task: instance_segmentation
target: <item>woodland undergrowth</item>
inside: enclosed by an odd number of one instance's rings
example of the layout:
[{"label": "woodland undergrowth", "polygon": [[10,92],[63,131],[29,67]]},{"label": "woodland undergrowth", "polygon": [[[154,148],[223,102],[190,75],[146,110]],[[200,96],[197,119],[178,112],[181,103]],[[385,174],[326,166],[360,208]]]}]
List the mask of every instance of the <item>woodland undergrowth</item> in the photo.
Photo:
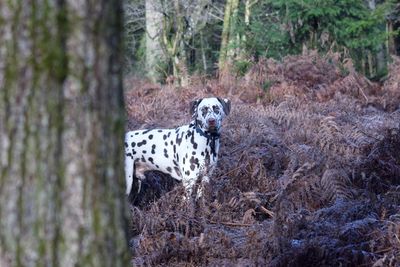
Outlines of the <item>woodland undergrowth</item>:
[{"label": "woodland undergrowth", "polygon": [[350,60],[333,53],[321,57],[312,50],[303,55],[286,57],[282,62],[266,59],[255,64],[243,78],[226,73],[220,74],[220,79],[207,79],[203,77],[191,77],[190,87],[177,88],[170,84],[161,86],[134,78],[125,80],[128,129],[160,127],[174,127],[190,122],[189,104],[192,99],[213,95],[228,97],[232,102],[232,112],[224,121],[218,167],[205,190],[202,198],[195,202],[182,197],[185,193],[181,185],[168,176],[158,172],[149,172],[140,193],[132,203],[132,235],[131,246],[134,266],[377,266],[400,266],[400,110],[400,59],[394,58],[388,76],[383,84],[373,83],[355,71]]}]

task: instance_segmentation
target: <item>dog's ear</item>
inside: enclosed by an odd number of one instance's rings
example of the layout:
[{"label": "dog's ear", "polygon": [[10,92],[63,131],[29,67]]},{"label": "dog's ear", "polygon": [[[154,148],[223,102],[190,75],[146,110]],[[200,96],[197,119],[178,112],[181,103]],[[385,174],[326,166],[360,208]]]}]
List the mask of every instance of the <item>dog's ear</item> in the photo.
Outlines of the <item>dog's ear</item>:
[{"label": "dog's ear", "polygon": [[196,110],[198,106],[202,100],[203,99],[196,99],[198,100],[191,101],[190,108],[190,113],[193,117],[195,115],[196,111]]},{"label": "dog's ear", "polygon": [[229,115],[231,107],[231,103],[230,100],[226,99],[224,99],[217,97],[218,101],[222,104],[223,110],[226,116]]}]

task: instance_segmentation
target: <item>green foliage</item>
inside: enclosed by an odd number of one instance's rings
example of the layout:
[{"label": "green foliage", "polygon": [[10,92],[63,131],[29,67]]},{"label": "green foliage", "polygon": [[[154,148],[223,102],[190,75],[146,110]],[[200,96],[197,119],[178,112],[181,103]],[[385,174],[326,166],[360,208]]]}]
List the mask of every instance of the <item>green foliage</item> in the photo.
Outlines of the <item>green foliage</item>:
[{"label": "green foliage", "polygon": [[361,67],[360,62],[367,56],[366,52],[369,51],[375,54],[382,49],[388,36],[385,30],[386,16],[393,4],[391,0],[377,5],[375,9],[371,9],[364,0],[266,0],[260,1],[252,11],[252,19],[248,28],[241,28],[243,34],[247,36],[244,47],[251,55],[279,58],[289,54],[297,54],[301,52],[303,45],[310,49],[316,49],[321,52],[332,50],[349,52],[357,66]]},{"label": "green foliage", "polygon": [[143,69],[145,57],[145,0],[124,0],[124,31],[123,38],[124,60],[124,72],[136,72],[140,75],[143,75]]},{"label": "green foliage", "polygon": [[265,81],[262,86],[263,91],[265,92],[269,92],[270,89],[274,83],[273,81],[269,80],[265,80]]},{"label": "green foliage", "polygon": [[380,7],[375,11],[370,10],[363,0],[312,0],[296,1],[271,0],[267,1],[278,13],[281,21],[287,25],[287,34],[292,34],[292,46],[298,46],[304,44],[309,48],[313,48],[325,50],[334,42],[350,49],[357,48],[364,48],[371,49],[383,41],[384,35],[379,33],[384,22],[384,8]]},{"label": "green foliage", "polygon": [[246,26],[242,18],[244,17],[243,10],[240,10],[239,21],[237,29],[239,35],[244,37],[240,46],[250,58],[266,57],[281,58],[290,51],[288,36],[282,31],[282,27],[279,23],[279,19],[276,15],[267,13],[264,11],[268,10],[268,6],[264,4],[261,4],[252,10],[251,18],[249,25]]},{"label": "green foliage", "polygon": [[[300,54],[304,46],[308,49],[315,49],[322,53],[330,51],[344,52],[345,56],[351,56],[357,68],[361,70],[370,70],[371,66],[367,64],[374,64],[375,72],[368,75],[372,76],[384,71],[377,68],[377,53],[383,53],[385,64],[389,57],[386,53],[385,45],[389,34],[398,34],[386,32],[386,23],[390,14],[392,18],[396,0],[376,1],[376,7],[370,7],[367,1],[362,0],[259,0],[257,1],[240,1],[238,11],[230,31],[229,49],[235,53],[231,58],[238,74],[243,74],[249,66],[251,62],[255,62],[261,57],[280,59],[287,55]],[[183,51],[178,52],[180,56],[185,55],[189,72],[207,73],[216,71],[219,56],[223,22],[215,19],[208,19],[204,26],[189,38],[185,39]],[[135,47],[129,51],[135,50],[131,57],[137,65],[141,66],[145,47],[136,37]],[[213,1],[215,9],[204,9],[209,14],[213,14],[211,18],[223,16],[226,1]],[[252,3],[249,23],[245,23],[245,3]],[[135,2],[139,7],[143,4],[143,0],[125,0],[130,3]],[[136,29],[140,19],[136,19],[129,29]],[[134,34],[144,34],[143,29]]]},{"label": "green foliage", "polygon": [[242,76],[247,73],[252,64],[253,63],[247,60],[239,60],[234,63],[234,70],[237,75]]}]

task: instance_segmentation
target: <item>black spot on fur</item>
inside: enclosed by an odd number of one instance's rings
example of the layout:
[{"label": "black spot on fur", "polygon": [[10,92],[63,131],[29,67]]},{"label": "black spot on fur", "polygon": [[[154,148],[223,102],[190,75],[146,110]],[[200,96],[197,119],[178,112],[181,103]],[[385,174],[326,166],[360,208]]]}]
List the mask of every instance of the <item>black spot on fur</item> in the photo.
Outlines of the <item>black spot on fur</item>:
[{"label": "black spot on fur", "polygon": [[[139,135],[139,132],[136,132],[135,135]],[[132,137],[132,136],[131,135],[131,137]]]},{"label": "black spot on fur", "polygon": [[196,149],[197,149],[198,145],[195,141],[194,136],[193,134],[191,138],[191,143],[193,144],[193,148]]},{"label": "black spot on fur", "polygon": [[173,153],[176,154],[176,145],[173,145]]},{"label": "black spot on fur", "polygon": [[167,171],[171,173],[172,171],[171,167],[167,167]]},{"label": "black spot on fur", "polygon": [[131,153],[127,153],[126,155],[127,157],[131,157],[133,160],[133,155]]},{"label": "black spot on fur", "polygon": [[168,158],[167,149],[164,149],[164,155],[167,159]]},{"label": "black spot on fur", "polygon": [[125,147],[128,147],[128,143],[125,142],[124,145],[125,143]]},{"label": "black spot on fur", "polygon": [[196,167],[196,164],[198,169],[200,165],[199,164],[199,159],[194,157],[193,155],[190,159],[190,165],[191,163],[190,168],[193,172]]},{"label": "black spot on fur", "polygon": [[202,121],[198,120],[196,120],[196,123],[198,127],[203,128],[203,126],[204,126]]},{"label": "black spot on fur", "polygon": [[165,142],[165,146],[168,146],[168,142]]},{"label": "black spot on fur", "polygon": [[174,169],[175,173],[179,176],[181,176],[181,173],[178,167],[174,167]]},{"label": "black spot on fur", "polygon": [[156,166],[155,164],[156,168],[159,168],[159,165],[156,164]]},{"label": "black spot on fur", "polygon": [[185,164],[185,158],[183,158],[183,164]]},{"label": "black spot on fur", "polygon": [[201,152],[201,156],[204,156],[205,155],[204,152]]},{"label": "black spot on fur", "polygon": [[150,157],[148,158],[149,162],[152,162],[150,163],[154,164],[154,161],[152,157]]},{"label": "black spot on fur", "polygon": [[151,153],[154,154],[155,154],[155,151],[156,145],[154,144],[153,143]]},{"label": "black spot on fur", "polygon": [[173,145],[173,141],[171,139],[170,144]]},{"label": "black spot on fur", "polygon": [[219,107],[215,105],[213,105],[212,108],[213,108],[213,112],[216,114],[219,114],[220,112]]},{"label": "black spot on fur", "polygon": [[208,107],[203,107],[205,108],[202,108],[201,112],[202,110],[202,117],[206,118],[204,117],[207,115],[208,111]]},{"label": "black spot on fur", "polygon": [[178,163],[179,161],[179,154],[176,154],[176,159]]},{"label": "black spot on fur", "polygon": [[145,154],[148,152],[145,150],[143,150],[142,153]]},{"label": "black spot on fur", "polygon": [[197,158],[196,157],[194,161],[198,168],[200,167],[199,159]]},{"label": "black spot on fur", "polygon": [[167,139],[167,135],[164,134],[163,136],[163,140],[166,140]]},{"label": "black spot on fur", "polygon": [[136,143],[134,142],[132,142],[131,145],[131,147],[135,147]]},{"label": "black spot on fur", "polygon": [[173,159],[173,164],[176,166],[178,166],[178,163],[174,160]]},{"label": "black spot on fur", "polygon": [[138,153],[134,150],[132,150],[132,154],[134,155]]},{"label": "black spot on fur", "polygon": [[193,150],[192,155],[196,155],[196,151],[194,151]]},{"label": "black spot on fur", "polygon": [[146,134],[151,131],[151,129],[147,129],[149,130],[145,130],[143,133],[142,131],[142,134]]},{"label": "black spot on fur", "polygon": [[205,152],[206,155],[205,156],[206,164],[209,164],[210,162],[210,155],[207,149]]},{"label": "black spot on fur", "polygon": [[152,138],[153,140],[153,135],[151,133],[149,136],[150,141]]},{"label": "black spot on fur", "polygon": [[146,162],[146,160],[142,154],[141,160],[142,162]]},{"label": "black spot on fur", "polygon": [[182,132],[179,138],[179,134],[177,134],[176,139],[176,144],[179,145],[180,145],[183,139],[183,137],[184,133]]},{"label": "black spot on fur", "polygon": [[185,173],[188,177],[190,175],[190,171],[186,171]]},{"label": "black spot on fur", "polygon": [[161,132],[164,130],[160,129],[157,131],[161,133]]},{"label": "black spot on fur", "polygon": [[170,137],[171,133],[170,131],[168,134],[168,137]]},{"label": "black spot on fur", "polygon": [[139,147],[146,144],[147,142],[148,141],[144,140],[141,142],[137,143],[138,148]]}]

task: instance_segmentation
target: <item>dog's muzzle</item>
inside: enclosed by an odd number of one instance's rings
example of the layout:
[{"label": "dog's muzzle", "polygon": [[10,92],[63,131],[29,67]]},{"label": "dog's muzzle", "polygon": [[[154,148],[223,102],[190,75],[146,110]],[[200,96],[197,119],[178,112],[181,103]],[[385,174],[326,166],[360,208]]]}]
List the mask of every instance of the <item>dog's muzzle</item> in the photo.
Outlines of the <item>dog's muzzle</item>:
[{"label": "dog's muzzle", "polygon": [[210,120],[209,118],[207,122],[208,124],[208,131],[211,133],[217,133],[219,129],[218,124],[216,119],[212,118],[210,118]]}]

